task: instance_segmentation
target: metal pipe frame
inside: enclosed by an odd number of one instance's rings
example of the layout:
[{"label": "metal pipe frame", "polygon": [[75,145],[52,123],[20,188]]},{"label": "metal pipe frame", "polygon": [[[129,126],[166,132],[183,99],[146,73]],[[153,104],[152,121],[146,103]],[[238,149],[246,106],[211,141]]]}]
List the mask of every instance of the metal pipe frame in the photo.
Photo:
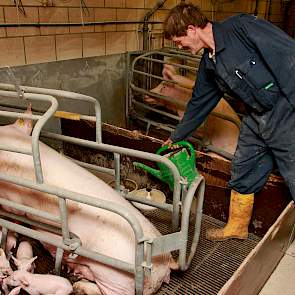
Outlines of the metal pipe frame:
[{"label": "metal pipe frame", "polygon": [[[25,91],[23,92],[36,93],[41,94],[48,95],[60,98],[65,98],[75,100],[80,100],[89,102],[94,104],[95,115],[96,121],[96,142],[100,143],[102,142],[101,129],[101,107],[98,100],[90,96],[85,95],[73,92],[66,91],[60,90],[50,89],[34,87],[26,86],[20,86],[21,90]],[[0,83],[0,89],[6,90],[13,91],[15,90],[15,86],[11,84],[8,84]]]},{"label": "metal pipe frame", "polygon": [[[101,143],[101,121],[99,103],[94,98],[64,91],[21,86],[22,91],[30,91],[35,93],[24,93],[24,99],[49,101],[51,105],[47,111],[41,116],[4,112],[7,116],[37,120],[32,136],[32,155],[38,154],[40,160],[39,148],[39,135],[67,142],[113,153],[115,158],[115,169],[107,169],[110,173],[115,175],[115,179],[119,182],[120,168],[120,155],[131,156],[165,164],[170,170],[174,179],[173,204],[166,204],[158,207],[172,212],[172,229],[174,233],[150,240],[143,236],[143,231],[139,222],[129,210],[117,204],[104,200],[98,199],[44,183],[42,179],[36,182],[0,173],[0,180],[46,193],[58,196],[58,200],[60,213],[58,218],[47,212],[39,210],[7,200],[0,199],[0,203],[56,223],[58,227],[29,220],[23,216],[18,219],[43,229],[45,228],[62,236],[62,240],[26,227],[0,218],[0,223],[4,231],[9,229],[57,247],[55,266],[56,270],[60,269],[63,251],[68,251],[75,255],[80,255],[134,274],[135,278],[136,294],[143,294],[144,269],[150,268],[151,257],[160,254],[164,254],[166,249],[180,250],[180,254],[186,250],[187,231],[188,225],[187,218],[182,217],[181,231],[177,232],[179,226],[180,206],[183,205],[185,212],[189,212],[194,192],[201,182],[196,180],[196,185],[193,184],[185,200],[180,200],[181,188],[180,175],[175,165],[165,157],[145,152]],[[78,237],[69,232],[66,200],[71,200],[107,210],[119,215],[129,223],[134,232],[136,244],[135,259],[135,265],[120,260],[112,258],[83,247]],[[73,99],[79,99],[94,102],[96,115],[97,133],[96,142],[71,137],[48,132],[41,132],[42,127],[54,114],[58,106],[56,99],[51,95]],[[14,90],[14,92],[0,90],[0,96],[19,97],[14,85],[0,84],[0,89]],[[146,261],[144,257],[144,248],[147,243],[151,243],[151,254]],[[41,162],[39,161],[34,167],[40,166],[41,176],[42,172]],[[146,204],[157,206],[154,202],[147,200]],[[175,247],[175,236],[181,237]],[[83,163],[91,169],[95,165]],[[134,201],[143,202],[134,198]],[[9,151],[15,151],[12,147]]]},{"label": "metal pipe frame", "polygon": [[[58,102],[53,96],[45,94],[28,93],[24,93],[23,98],[27,100],[36,100],[48,102],[51,104],[47,111],[41,116],[37,116],[28,114],[21,114],[10,112],[4,111],[0,111],[0,115],[19,118],[23,118],[27,119],[29,118],[33,120],[37,120],[37,121],[33,129],[32,136],[32,149],[31,153],[22,149],[23,148],[17,148],[18,151],[27,154],[31,154],[33,157],[34,166],[35,170],[35,175],[38,182],[41,183],[43,182],[43,176],[40,157],[39,142],[39,138],[41,130],[50,118],[51,118],[58,107]],[[17,92],[0,90],[0,96],[5,97],[16,98],[20,97]],[[10,146],[3,146],[4,149],[12,151]],[[15,86],[10,84],[10,90],[14,90]],[[2,148],[0,143],[0,149]]]},{"label": "metal pipe frame", "polygon": [[[179,266],[181,271],[187,270],[190,265],[196,251],[197,246],[199,241],[201,230],[201,223],[203,207],[204,196],[205,190],[205,181],[203,176],[199,175],[189,188],[188,192],[187,192],[185,200],[183,200],[183,209],[181,221],[181,231],[184,243],[182,248],[179,254]],[[192,244],[189,253],[187,253],[188,236],[190,215],[190,211],[192,206],[192,202],[197,190],[197,198],[196,196],[197,203],[195,215],[195,224]]]},{"label": "metal pipe frame", "polygon": [[[172,251],[179,250],[178,263],[179,269],[183,271],[187,270],[190,265],[196,250],[199,241],[201,229],[202,211],[204,198],[205,182],[203,176],[199,175],[191,185],[186,195],[186,198],[182,202],[183,206],[183,210],[181,220],[181,228],[179,232],[172,233],[167,235],[158,237],[152,240],[147,240],[146,243],[150,244],[150,247],[147,247],[147,256],[146,261],[148,267],[152,257],[163,253],[167,253]],[[187,249],[189,225],[192,202],[197,190],[197,201],[193,239],[192,244],[189,250]]]},{"label": "metal pipe frame", "polygon": [[[70,238],[64,235],[64,228],[62,228],[63,236],[63,240],[49,236],[44,233],[39,232],[0,218],[0,222],[1,226],[8,229],[22,234],[52,245],[75,254],[83,256],[128,272],[133,273],[137,276],[138,285],[137,288],[141,290],[143,285],[143,268],[141,264],[144,260],[144,247],[143,243],[145,239],[143,235],[143,231],[139,222],[134,216],[130,210],[118,204],[81,194],[44,183],[37,183],[29,180],[0,173],[0,180],[15,184],[42,192],[58,196],[61,201],[70,200],[107,210],[119,215],[125,219],[129,223],[133,230],[135,236],[136,246],[136,250],[135,265],[130,264],[120,260],[98,253],[86,248],[65,243],[66,239]],[[43,212],[36,209],[29,208],[23,211],[33,213],[36,211]],[[18,206],[19,209],[22,209],[18,203],[11,202],[9,205],[13,207]],[[63,227],[67,222],[66,218],[62,224]],[[12,206],[11,203],[16,205]]]},{"label": "metal pipe frame", "polygon": [[[178,68],[182,68],[196,72],[196,68],[175,63],[171,62],[166,62],[162,60],[151,58],[148,56],[159,55],[169,57],[178,57],[187,60],[197,62],[199,61],[199,56],[188,55],[182,55],[178,53],[170,53],[170,51],[166,49],[162,50],[154,50],[146,52],[136,57],[131,64],[129,83],[128,88],[130,87],[134,92],[142,94],[150,95],[154,97],[158,98],[173,104],[178,107],[185,108],[186,104],[183,102],[171,97],[161,95],[142,88],[137,87],[133,82],[133,73],[136,72],[142,75],[149,77],[154,76],[149,73],[142,72],[136,70],[136,65],[139,60],[146,60],[151,62],[155,62],[163,64],[168,64],[174,66]],[[170,83],[175,84],[175,81],[165,79],[159,76],[154,77],[161,81],[165,81]]]},{"label": "metal pipe frame", "polygon": [[173,191],[173,203],[172,224],[172,228],[174,231],[178,229],[179,223],[180,205],[181,207],[180,198],[181,187],[180,182],[180,176],[178,171],[175,165],[171,161],[164,157],[154,154],[116,146],[100,143],[98,143],[91,141],[53,133],[42,131],[42,136],[49,138],[60,140],[81,146],[92,148],[96,150],[100,150],[118,154],[123,155],[135,157],[152,161],[162,163],[167,166],[170,170],[173,176],[175,185]]},{"label": "metal pipe frame", "polygon": [[[163,115],[170,118],[180,121],[179,117],[170,113],[161,110],[161,111],[137,101],[133,97],[133,92],[143,95],[148,95],[170,103],[180,108],[185,109],[186,103],[184,102],[169,96],[165,96],[148,90],[144,88],[136,86],[134,82],[133,74],[136,73],[147,78],[154,78],[159,80],[159,82],[163,81],[167,83],[178,84],[176,81],[164,79],[163,77],[139,70],[136,69],[136,64],[141,60],[162,64],[168,64],[180,68],[196,72],[197,67],[188,66],[171,62],[167,62],[160,59],[153,58],[154,55],[159,55],[168,57],[179,58],[185,61],[193,61],[199,63],[201,56],[199,55],[194,55],[176,49],[165,48],[158,50],[146,51],[136,57],[131,64],[131,67],[129,71],[129,84],[125,87],[128,87],[129,91],[128,95],[132,97],[126,97],[126,100],[129,101],[129,110],[133,109],[133,105],[137,106],[142,109],[146,109]],[[134,116],[148,124],[147,129],[151,125],[157,126],[157,127],[167,131],[173,131],[174,129],[163,124],[146,119],[139,115],[138,116],[134,110],[132,116]],[[210,144],[202,143],[207,149],[216,153],[228,159],[232,160],[233,155],[225,151]],[[223,119],[232,123],[239,129],[240,127],[240,122],[229,116],[214,112],[209,113],[216,117]]]}]

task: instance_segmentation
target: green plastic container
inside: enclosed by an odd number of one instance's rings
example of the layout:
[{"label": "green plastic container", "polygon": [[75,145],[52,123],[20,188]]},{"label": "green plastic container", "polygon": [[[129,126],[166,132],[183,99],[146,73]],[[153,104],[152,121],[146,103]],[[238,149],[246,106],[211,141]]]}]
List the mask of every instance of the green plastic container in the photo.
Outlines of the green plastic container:
[{"label": "green plastic container", "polygon": [[[174,163],[178,170],[181,177],[186,179],[188,183],[188,187],[195,180],[198,175],[195,163],[196,159],[196,154],[193,146],[189,142],[185,141],[175,142],[171,147],[165,146],[157,150],[156,154],[166,156],[170,161]],[[174,186],[174,179],[172,174],[169,168],[164,164],[156,162],[159,170],[150,167],[141,163],[133,162],[134,166],[143,169],[159,179],[164,182],[168,184],[170,189],[173,190]],[[178,148],[172,148],[177,147]]]}]

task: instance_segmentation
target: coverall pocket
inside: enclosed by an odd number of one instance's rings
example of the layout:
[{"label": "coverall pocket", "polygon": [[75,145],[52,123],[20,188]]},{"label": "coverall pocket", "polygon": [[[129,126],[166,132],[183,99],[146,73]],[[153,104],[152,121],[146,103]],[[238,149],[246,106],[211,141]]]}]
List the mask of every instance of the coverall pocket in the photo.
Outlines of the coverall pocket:
[{"label": "coverall pocket", "polygon": [[256,89],[253,91],[253,95],[258,102],[259,103],[267,110],[271,110],[275,104],[276,101],[279,94],[280,93],[273,92],[263,88],[259,89]]},{"label": "coverall pocket", "polygon": [[271,74],[261,61],[257,61],[255,58],[251,57],[237,67],[235,71],[235,92],[249,105],[253,108],[260,112],[265,111],[272,109],[275,103],[277,97],[279,93],[278,87],[277,87]]}]

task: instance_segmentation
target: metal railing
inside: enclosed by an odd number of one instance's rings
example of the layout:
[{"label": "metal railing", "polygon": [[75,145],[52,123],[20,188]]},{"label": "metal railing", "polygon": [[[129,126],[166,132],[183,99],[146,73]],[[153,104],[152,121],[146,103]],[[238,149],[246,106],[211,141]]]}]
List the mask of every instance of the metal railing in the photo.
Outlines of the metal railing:
[{"label": "metal railing", "polygon": [[[181,71],[189,72],[196,74],[201,59],[201,55],[193,55],[185,51],[172,48],[164,48],[161,50],[154,50],[134,53],[136,56],[131,62],[131,52],[128,57],[128,73],[126,97],[126,105],[128,109],[127,113],[131,117],[146,123],[146,135],[152,126],[171,132],[175,129],[176,125],[180,120],[179,116],[168,110],[159,109],[146,103],[142,97],[146,95],[157,99],[161,102],[167,103],[180,109],[184,110],[186,106],[186,102],[180,99],[151,91],[152,85],[151,80],[157,81],[157,85],[163,82],[184,87],[176,81],[167,79],[160,75],[155,74],[155,67],[160,67],[165,64],[170,65]],[[233,155],[219,148],[212,145],[206,136],[203,138],[196,138],[200,142],[201,140],[201,146],[226,158],[232,159]],[[155,113],[160,114],[168,119],[172,119],[170,124],[164,123],[159,120],[153,120],[145,116],[143,112]],[[240,127],[240,122],[230,116],[215,112],[211,112],[212,115],[232,123],[239,129]]]},{"label": "metal railing", "polygon": [[[20,147],[0,145],[0,149],[12,152],[31,155],[34,162],[36,181],[20,178],[0,171],[0,180],[6,182],[56,196],[58,197],[59,215],[56,216],[48,212],[8,200],[0,197],[0,204],[13,208],[25,213],[42,218],[42,222],[36,221],[1,210],[0,224],[4,233],[2,237],[1,245],[5,244],[7,230],[11,230],[57,247],[55,262],[55,270],[59,274],[63,251],[69,251],[73,256],[80,255],[134,274],[135,280],[136,294],[142,294],[145,270],[150,271],[152,267],[151,261],[153,256],[164,254],[173,250],[179,250],[179,266],[181,270],[187,269],[196,250],[200,232],[202,207],[203,203],[205,182],[203,176],[198,176],[185,195],[181,197],[181,178],[175,165],[165,157],[154,154],[102,143],[101,128],[101,111],[98,101],[94,98],[80,94],[64,91],[23,86],[19,86],[23,94],[23,99],[35,101],[37,100],[49,102],[50,106],[42,115],[38,115],[15,112],[11,112],[0,110],[0,116],[28,119],[36,121],[32,134],[32,150],[25,150]],[[105,151],[114,154],[115,169],[111,169],[78,161],[77,163],[85,168],[89,168],[108,173],[114,176],[117,190],[120,190],[120,159],[122,155],[131,156],[165,164],[170,169],[174,179],[173,199],[171,204],[166,203],[161,205],[150,200],[142,200],[130,195],[125,196],[128,200],[151,205],[172,212],[171,233],[157,238],[146,237],[138,220],[129,209],[108,201],[99,199],[45,183],[40,158],[39,137],[41,136],[66,142],[100,151]],[[134,233],[136,245],[135,250],[135,265],[96,252],[90,249],[84,248],[79,237],[73,233],[69,231],[67,200],[74,201],[110,211],[124,218],[130,225]],[[54,116],[62,117],[62,113],[58,111],[58,98],[74,99],[94,103],[95,116],[80,116],[85,119],[96,123],[96,141],[91,141],[53,133],[42,131],[43,126]],[[188,252],[187,248],[189,219],[193,199],[197,190],[196,221],[192,246]],[[14,85],[6,84],[0,84],[0,96],[17,98],[19,94]],[[63,239],[55,238],[50,235],[11,221],[13,219],[56,234]],[[144,247],[148,253],[144,258]],[[67,113],[64,118],[69,118]]]}]

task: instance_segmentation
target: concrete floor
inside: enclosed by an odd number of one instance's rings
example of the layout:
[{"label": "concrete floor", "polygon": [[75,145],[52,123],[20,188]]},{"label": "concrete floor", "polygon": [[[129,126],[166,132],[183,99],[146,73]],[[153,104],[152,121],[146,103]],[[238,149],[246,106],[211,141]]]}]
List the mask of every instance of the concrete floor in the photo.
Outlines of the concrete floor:
[{"label": "concrete floor", "polygon": [[286,252],[286,253],[270,277],[258,295],[295,295],[295,239]]}]

